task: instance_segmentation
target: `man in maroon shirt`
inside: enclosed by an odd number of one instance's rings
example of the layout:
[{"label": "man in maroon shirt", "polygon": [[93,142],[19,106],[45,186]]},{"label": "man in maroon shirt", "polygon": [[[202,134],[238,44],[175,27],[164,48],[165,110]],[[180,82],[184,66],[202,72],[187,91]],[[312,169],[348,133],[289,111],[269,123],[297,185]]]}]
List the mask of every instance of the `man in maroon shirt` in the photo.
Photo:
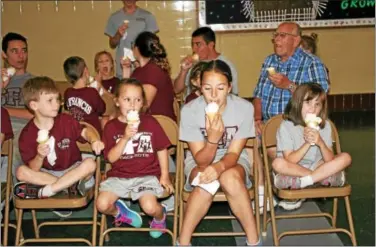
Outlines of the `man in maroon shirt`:
[{"label": "man in maroon shirt", "polygon": [[65,60],[64,65],[64,71],[67,78],[73,85],[73,87],[66,90],[64,94],[65,106],[66,108],[75,119],[79,121],[84,121],[90,124],[95,127],[99,134],[102,132],[101,126],[99,118],[105,111],[106,107],[105,103],[101,97],[96,89],[91,87],[87,87],[89,80],[89,74],[88,69],[85,62],[81,57],[73,56]]},{"label": "man in maroon shirt", "polygon": [[[90,157],[81,162],[81,155],[78,147],[76,141],[84,142],[88,141],[97,155],[103,150],[104,146],[99,137],[91,128],[82,128],[78,121],[66,114],[58,114],[60,106],[60,96],[57,88],[53,80],[47,77],[36,77],[27,81],[23,87],[22,91],[26,107],[31,111],[34,116],[22,130],[19,141],[19,147],[22,159],[25,164],[19,167],[16,172],[17,180],[23,181],[15,185],[14,194],[21,198],[47,198],[75,184],[79,181],[78,185],[78,189],[81,194],[85,194],[85,190],[88,189],[85,184],[92,176],[96,167],[95,161]],[[41,139],[39,130],[47,131],[48,135]]]}]

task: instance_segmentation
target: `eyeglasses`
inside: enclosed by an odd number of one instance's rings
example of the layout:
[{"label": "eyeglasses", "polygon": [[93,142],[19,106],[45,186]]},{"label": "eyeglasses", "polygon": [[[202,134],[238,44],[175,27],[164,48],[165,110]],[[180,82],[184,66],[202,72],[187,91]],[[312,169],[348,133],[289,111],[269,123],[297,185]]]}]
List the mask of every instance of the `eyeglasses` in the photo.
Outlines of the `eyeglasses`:
[{"label": "eyeglasses", "polygon": [[272,36],[274,40],[275,39],[278,37],[278,36],[283,39],[284,38],[288,36],[298,37],[300,35],[290,34],[292,33],[280,32],[273,32]]}]

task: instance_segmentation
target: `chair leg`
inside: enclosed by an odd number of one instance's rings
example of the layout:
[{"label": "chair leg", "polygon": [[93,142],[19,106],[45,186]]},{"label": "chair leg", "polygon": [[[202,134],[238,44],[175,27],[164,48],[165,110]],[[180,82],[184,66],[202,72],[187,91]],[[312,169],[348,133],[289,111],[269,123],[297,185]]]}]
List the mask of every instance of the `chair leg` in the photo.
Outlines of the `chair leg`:
[{"label": "chair leg", "polygon": [[179,203],[179,197],[177,193],[175,195],[174,209],[173,222],[173,241],[172,245],[175,246],[177,237],[178,225],[178,221]]},{"label": "chair leg", "polygon": [[260,223],[260,213],[259,196],[257,191],[256,193],[256,190],[258,190],[257,186],[255,189],[255,198],[254,199],[255,203],[255,207],[254,212],[255,210],[256,223],[256,227],[258,236],[260,237],[261,230]]},{"label": "chair leg", "polygon": [[5,202],[5,207],[4,224],[4,229],[3,242],[3,246],[8,246],[8,239],[9,221],[9,207],[10,209],[9,202],[9,195],[6,195]]},{"label": "chair leg", "polygon": [[101,218],[100,231],[99,246],[103,246],[104,239],[106,242],[109,241],[108,233],[105,237],[105,240],[103,234],[106,229],[107,231],[107,221],[106,216],[105,214],[101,214]]},{"label": "chair leg", "polygon": [[[18,209],[16,208],[14,208],[15,217],[16,219],[16,224],[18,221]],[[21,228],[20,239],[22,242],[24,239],[23,232]]]},{"label": "chair leg", "polygon": [[[262,236],[265,237],[267,236],[267,206],[268,200],[267,185],[265,181],[264,188],[264,197],[263,206],[264,204],[263,211],[263,225]],[[272,205],[274,204],[269,204]]]},{"label": "chair leg", "polygon": [[184,199],[180,199],[180,203],[179,207],[180,205],[179,216],[179,233],[181,233],[183,223],[184,217],[184,208],[186,203],[182,200]]},{"label": "chair leg", "polygon": [[32,209],[34,210],[31,210],[32,216],[33,226],[34,228],[35,238],[39,239],[40,238],[39,233],[38,225],[36,215],[36,210]]},{"label": "chair leg", "polygon": [[97,209],[95,203],[95,201],[93,201],[94,205],[93,212],[93,216],[92,233],[92,246],[95,246],[96,245],[97,229],[98,214]]},{"label": "chair leg", "polygon": [[335,228],[336,228],[336,224],[338,209],[338,198],[334,198],[333,201],[333,208],[332,223],[332,227]]},{"label": "chair leg", "polygon": [[22,223],[23,210],[22,209],[18,209],[17,223],[16,232],[15,246],[19,246],[20,240],[21,231]]},{"label": "chair leg", "polygon": [[274,243],[275,246],[279,246],[279,241],[277,233],[276,222],[275,213],[273,205],[273,196],[271,186],[269,186],[271,185],[267,186],[268,194],[270,209],[270,213],[271,221],[272,231]]},{"label": "chair leg", "polygon": [[[107,220],[107,216],[105,216],[105,219],[104,228],[105,226],[104,230],[107,230],[108,228]],[[106,234],[106,236],[104,238],[105,241],[108,242],[110,241],[110,237],[109,234]]]},{"label": "chair leg", "polygon": [[347,196],[343,199],[345,199],[346,212],[347,212],[348,221],[351,234],[351,238],[353,245],[353,246],[357,246],[357,243],[355,233],[353,221],[351,208],[350,203],[349,196]]}]

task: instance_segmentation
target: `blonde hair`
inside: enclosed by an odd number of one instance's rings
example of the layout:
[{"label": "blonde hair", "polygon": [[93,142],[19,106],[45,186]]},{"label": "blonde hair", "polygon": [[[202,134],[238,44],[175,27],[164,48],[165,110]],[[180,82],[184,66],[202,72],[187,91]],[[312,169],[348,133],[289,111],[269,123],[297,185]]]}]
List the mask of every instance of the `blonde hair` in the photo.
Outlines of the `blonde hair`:
[{"label": "blonde hair", "polygon": [[97,72],[99,71],[99,67],[98,65],[100,56],[105,55],[107,55],[109,58],[112,64],[111,72],[113,73],[115,72],[114,69],[114,60],[111,53],[105,50],[104,50],[102,51],[101,51],[97,53],[96,54],[94,59],[94,63],[95,71]]}]

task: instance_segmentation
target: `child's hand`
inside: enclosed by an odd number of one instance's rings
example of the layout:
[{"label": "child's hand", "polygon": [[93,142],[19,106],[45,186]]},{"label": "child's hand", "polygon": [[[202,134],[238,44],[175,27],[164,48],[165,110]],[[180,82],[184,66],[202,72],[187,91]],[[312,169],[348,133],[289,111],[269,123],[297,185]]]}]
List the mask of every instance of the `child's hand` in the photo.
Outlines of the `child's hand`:
[{"label": "child's hand", "polygon": [[38,154],[41,158],[45,158],[50,152],[50,148],[48,144],[46,143],[44,144],[39,144],[37,148],[37,152]]},{"label": "child's hand", "polygon": [[219,143],[219,142],[223,135],[224,131],[224,124],[222,118],[220,114],[216,114],[212,121],[210,121],[208,116],[206,114],[206,126],[207,136],[207,140],[212,143]]},{"label": "child's hand", "polygon": [[159,181],[162,187],[164,187],[166,191],[170,194],[174,192],[174,188],[169,178],[169,175],[165,175],[164,177],[163,174],[160,178],[160,181]]},{"label": "child's hand", "polygon": [[205,169],[200,175],[199,179],[199,183],[201,183],[205,184],[213,182],[213,181],[218,179],[220,175],[219,171],[217,170],[215,165],[209,165],[209,166],[205,168]]},{"label": "child's hand", "polygon": [[311,130],[309,134],[310,141],[311,140],[313,141],[310,143],[315,143],[316,145],[320,145],[322,141],[319,131],[315,129],[311,128]]},{"label": "child's hand", "polygon": [[130,140],[137,132],[138,130],[138,128],[134,128],[133,125],[127,124],[126,128],[125,129],[124,137],[126,140]]},{"label": "child's hand", "polygon": [[96,155],[100,155],[101,152],[104,148],[104,144],[103,142],[98,140],[99,141],[94,141],[91,145],[92,150],[94,151]]}]

